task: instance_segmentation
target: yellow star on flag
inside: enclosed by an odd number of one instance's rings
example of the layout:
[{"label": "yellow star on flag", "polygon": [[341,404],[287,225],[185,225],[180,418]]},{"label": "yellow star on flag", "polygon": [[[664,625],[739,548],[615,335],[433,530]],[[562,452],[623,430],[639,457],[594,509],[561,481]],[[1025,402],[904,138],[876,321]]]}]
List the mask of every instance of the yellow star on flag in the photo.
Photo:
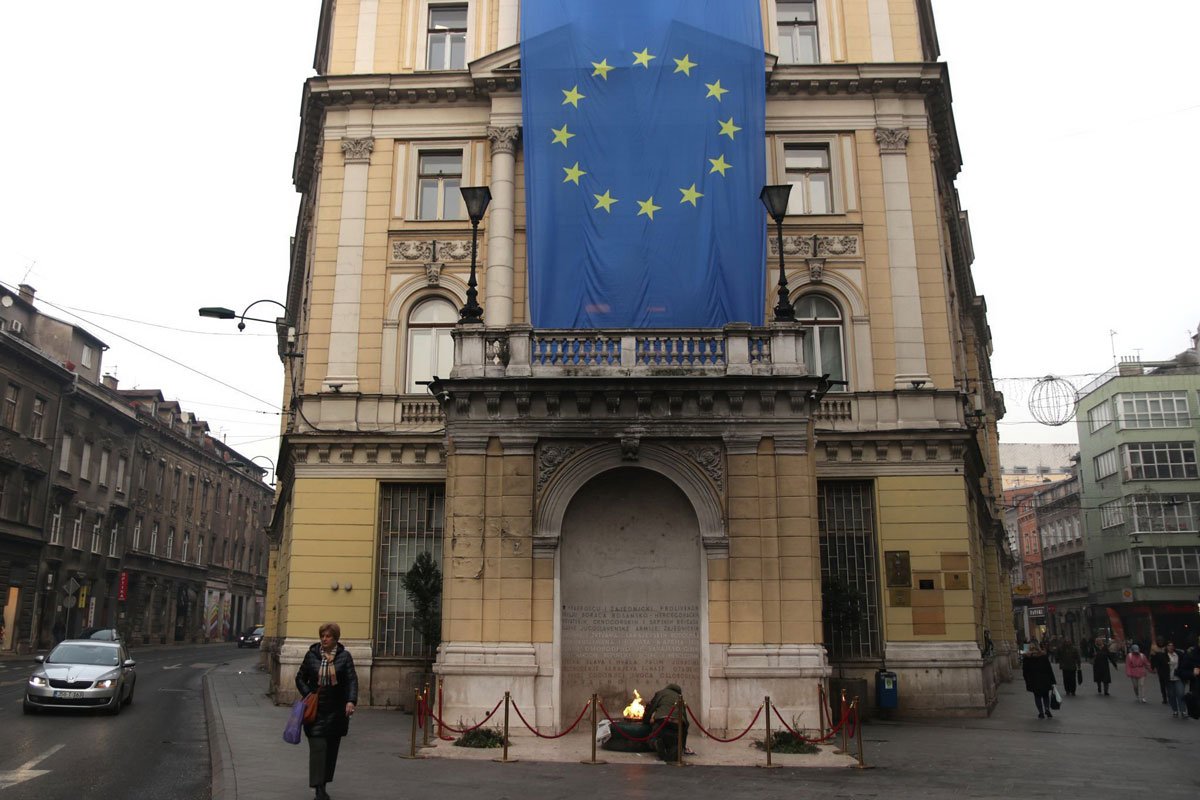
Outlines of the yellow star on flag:
[{"label": "yellow star on flag", "polygon": [[635,51],[633,53],[635,60],[634,65],[640,65],[639,64],[648,69],[649,67],[649,61],[657,57],[648,53],[648,48],[644,48],[640,53]]},{"label": "yellow star on flag", "polygon": [[720,102],[723,94],[728,92],[729,90],[722,88],[719,79],[717,81],[711,84],[705,84],[709,91],[705,98],[714,97]]},{"label": "yellow star on flag", "polygon": [[689,188],[679,188],[683,196],[680,203],[691,203],[695,208],[697,205],[697,199],[703,197],[704,195],[696,190],[695,183],[693,183]]},{"label": "yellow star on flag", "polygon": [[569,138],[573,138],[576,134],[569,133],[565,123],[561,129],[552,129],[554,136],[552,143],[559,143],[566,147],[567,147]]},{"label": "yellow star on flag", "polygon": [[683,72],[685,75],[690,76],[690,69],[698,65],[694,62],[690,62],[689,55],[687,54],[681,59],[672,59],[676,65],[675,73]]},{"label": "yellow star on flag", "polygon": [[577,108],[578,108],[578,101],[587,97],[578,92],[578,87],[577,85],[568,90],[560,90],[564,93],[565,98],[562,104],[570,104]]},{"label": "yellow star on flag", "polygon": [[653,204],[654,196],[650,196],[647,201],[636,201],[638,204],[640,209],[637,215],[640,216],[644,214],[648,216],[650,220],[653,220],[654,212],[659,210],[662,208]]},{"label": "yellow star on flag", "polygon": [[732,165],[725,161],[723,153],[722,155],[715,159],[708,159],[712,165],[712,168],[709,173],[718,172],[724,177],[726,170],[730,169]]},{"label": "yellow star on flag", "polygon": [[734,138],[734,134],[738,131],[742,130],[742,128],[735,125],[732,115],[729,120],[724,122],[719,121],[720,127],[719,135],[727,135],[732,141]]},{"label": "yellow star on flag", "polygon": [[600,62],[590,62],[594,69],[592,76],[598,76],[607,81],[607,73],[615,68],[607,64],[607,59],[604,59]]},{"label": "yellow star on flag", "polygon": [[607,190],[603,195],[595,194],[593,195],[597,202],[593,209],[603,208],[606,212],[611,213],[611,206],[619,200],[611,196],[610,190]]},{"label": "yellow star on flag", "polygon": [[587,174],[587,173],[579,168],[579,162],[577,161],[573,166],[562,168],[566,174],[566,176],[562,182],[574,182],[578,187],[580,177]]}]

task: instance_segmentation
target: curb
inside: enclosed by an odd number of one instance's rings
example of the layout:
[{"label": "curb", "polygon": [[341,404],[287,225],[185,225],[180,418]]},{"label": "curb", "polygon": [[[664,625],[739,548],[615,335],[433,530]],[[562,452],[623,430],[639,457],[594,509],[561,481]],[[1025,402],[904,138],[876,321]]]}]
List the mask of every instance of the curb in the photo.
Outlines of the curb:
[{"label": "curb", "polygon": [[203,680],[203,692],[209,748],[211,772],[211,800],[236,800],[237,796],[236,772],[221,713],[211,683],[211,673],[205,673]]}]

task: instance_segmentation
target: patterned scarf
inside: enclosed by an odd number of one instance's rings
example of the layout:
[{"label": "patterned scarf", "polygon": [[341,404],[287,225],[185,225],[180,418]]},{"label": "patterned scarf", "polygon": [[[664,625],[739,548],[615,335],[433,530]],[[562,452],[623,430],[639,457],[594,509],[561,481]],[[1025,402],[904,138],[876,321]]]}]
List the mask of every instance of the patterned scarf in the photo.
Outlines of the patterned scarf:
[{"label": "patterned scarf", "polygon": [[322,687],[335,686],[337,683],[336,671],[334,665],[334,659],[337,651],[329,652],[321,650],[321,660],[318,683],[318,686]]}]

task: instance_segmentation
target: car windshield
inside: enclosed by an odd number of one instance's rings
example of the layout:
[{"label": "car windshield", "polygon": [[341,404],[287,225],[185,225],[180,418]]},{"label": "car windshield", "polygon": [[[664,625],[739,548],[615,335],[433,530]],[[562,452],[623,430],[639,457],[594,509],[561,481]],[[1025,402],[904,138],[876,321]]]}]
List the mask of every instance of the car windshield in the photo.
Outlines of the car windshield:
[{"label": "car windshield", "polygon": [[119,662],[117,649],[113,647],[103,647],[84,644],[62,644],[53,650],[47,659],[45,663],[76,664],[103,666],[117,666]]},{"label": "car windshield", "polygon": [[263,635],[264,629],[263,627],[257,627],[252,631],[252,635],[256,635],[259,636]]}]

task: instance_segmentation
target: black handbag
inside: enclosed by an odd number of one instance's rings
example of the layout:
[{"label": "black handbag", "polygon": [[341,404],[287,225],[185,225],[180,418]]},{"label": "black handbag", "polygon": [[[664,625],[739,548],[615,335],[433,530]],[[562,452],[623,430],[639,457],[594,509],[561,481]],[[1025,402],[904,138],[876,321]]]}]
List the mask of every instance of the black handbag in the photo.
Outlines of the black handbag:
[{"label": "black handbag", "polygon": [[1050,708],[1053,710],[1057,710],[1061,708],[1061,700],[1057,688],[1052,688],[1049,696]]}]

